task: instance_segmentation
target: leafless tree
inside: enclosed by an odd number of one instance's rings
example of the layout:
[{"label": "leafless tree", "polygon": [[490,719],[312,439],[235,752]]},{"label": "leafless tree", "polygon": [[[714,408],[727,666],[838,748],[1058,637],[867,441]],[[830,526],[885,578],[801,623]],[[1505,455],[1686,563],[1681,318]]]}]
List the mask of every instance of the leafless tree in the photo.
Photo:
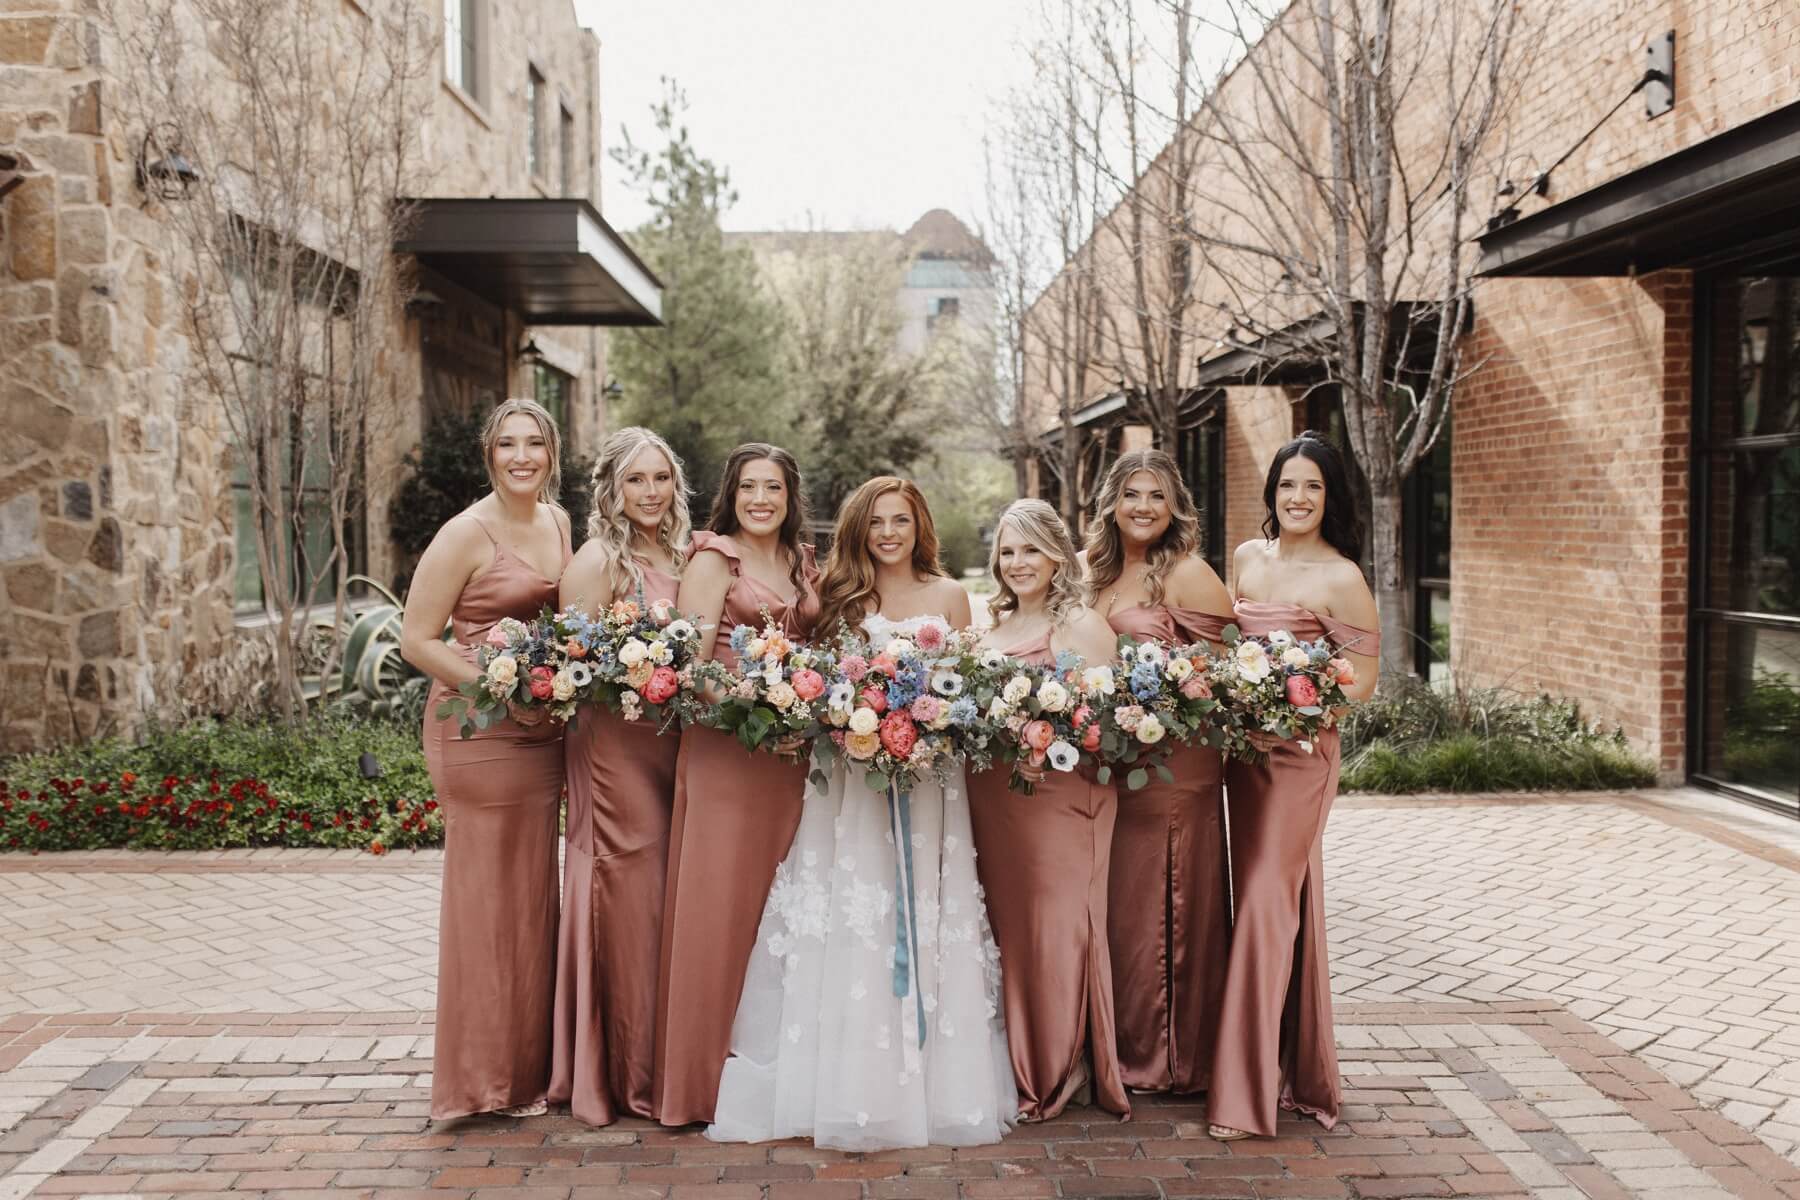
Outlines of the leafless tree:
[{"label": "leafless tree", "polygon": [[1504,116],[1517,87],[1515,7],[1511,0],[1304,0],[1279,7],[1270,0],[1217,0],[1205,9],[1211,29],[1233,39],[1237,64],[1227,78],[1205,88],[1191,130],[1210,188],[1186,226],[1205,261],[1209,308],[1267,373],[1298,364],[1341,396],[1346,438],[1367,483],[1375,593],[1381,610],[1384,669],[1397,675],[1410,671],[1413,594],[1403,550],[1402,485],[1444,433],[1452,392],[1472,367],[1463,360],[1474,283],[1471,202],[1493,194],[1492,164],[1504,161]]},{"label": "leafless tree", "polygon": [[401,198],[419,193],[418,134],[434,31],[412,5],[346,6],[334,0],[99,0],[97,18],[124,136],[164,163],[177,152],[199,170],[185,185],[166,176],[147,178],[148,203],[176,279],[190,346],[183,383],[224,416],[236,470],[250,497],[258,573],[274,639],[274,699],[286,718],[305,710],[298,652],[306,611],[329,596],[342,627],[349,592],[351,517],[366,488],[365,448],[396,410],[397,366],[386,345],[410,286],[391,248],[413,214]]}]

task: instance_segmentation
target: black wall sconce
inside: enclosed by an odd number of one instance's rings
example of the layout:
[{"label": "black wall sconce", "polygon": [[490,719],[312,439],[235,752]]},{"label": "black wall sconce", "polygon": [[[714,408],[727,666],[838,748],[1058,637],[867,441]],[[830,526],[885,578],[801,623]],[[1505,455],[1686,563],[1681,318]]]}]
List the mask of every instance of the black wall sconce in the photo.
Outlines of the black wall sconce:
[{"label": "black wall sconce", "polygon": [[179,128],[170,122],[150,126],[146,132],[137,157],[136,176],[138,187],[148,195],[167,200],[184,198],[191,186],[200,179],[200,172],[181,151],[181,137]]},{"label": "black wall sconce", "polygon": [[541,364],[545,358],[544,354],[533,338],[529,338],[518,348],[518,357],[524,364],[535,365]]}]

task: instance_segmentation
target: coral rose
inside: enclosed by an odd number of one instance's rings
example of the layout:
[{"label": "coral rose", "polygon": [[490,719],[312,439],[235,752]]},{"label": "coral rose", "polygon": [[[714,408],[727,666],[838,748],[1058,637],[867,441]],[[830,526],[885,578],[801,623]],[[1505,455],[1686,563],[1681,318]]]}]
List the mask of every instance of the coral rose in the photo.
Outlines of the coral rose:
[{"label": "coral rose", "polygon": [[895,711],[884,717],[880,727],[880,740],[890,753],[898,758],[905,759],[910,755],[917,740],[916,726],[910,715],[903,711]]},{"label": "coral rose", "polygon": [[862,702],[879,714],[885,713],[887,709],[887,697],[884,689],[873,687],[861,690],[860,697]]},{"label": "coral rose", "polygon": [[1208,682],[1202,675],[1194,674],[1183,680],[1180,686],[1180,692],[1186,698],[1191,700],[1212,699],[1212,691]]},{"label": "coral rose", "polygon": [[803,668],[794,672],[791,681],[791,686],[800,700],[811,701],[823,694],[825,690],[825,681],[819,673],[810,669]]},{"label": "coral rose", "polygon": [[674,669],[664,666],[655,668],[642,690],[644,698],[652,704],[663,704],[674,696],[679,688],[679,679]]},{"label": "coral rose", "polygon": [[529,689],[532,697],[540,701],[548,700],[552,697],[554,686],[554,674],[548,666],[531,667]]},{"label": "coral rose", "polygon": [[1346,686],[1353,685],[1355,681],[1355,670],[1352,662],[1346,658],[1334,657],[1327,664],[1335,673],[1339,683]]},{"label": "coral rose", "polygon": [[1285,690],[1288,701],[1297,707],[1303,708],[1317,705],[1319,701],[1318,687],[1310,677],[1303,675],[1288,676],[1285,682]]},{"label": "coral rose", "polygon": [[1021,732],[1021,739],[1033,750],[1040,753],[1044,752],[1055,738],[1054,729],[1050,722],[1039,719],[1028,722]]},{"label": "coral rose", "polygon": [[1097,723],[1087,726],[1082,739],[1082,749],[1089,752],[1097,752],[1100,748],[1102,733],[1100,725]]}]

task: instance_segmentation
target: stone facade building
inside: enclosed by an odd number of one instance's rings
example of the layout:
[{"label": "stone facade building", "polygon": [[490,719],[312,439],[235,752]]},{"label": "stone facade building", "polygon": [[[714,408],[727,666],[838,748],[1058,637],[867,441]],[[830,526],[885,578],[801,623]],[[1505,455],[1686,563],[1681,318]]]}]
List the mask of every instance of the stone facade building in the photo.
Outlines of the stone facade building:
[{"label": "stone facade building", "polygon": [[[1666,0],[1526,0],[1516,8],[1531,43],[1516,63],[1521,89],[1506,119],[1511,174],[1525,185],[1510,197],[1477,195],[1477,212],[1501,214],[1481,240],[1481,269],[1464,356],[1477,370],[1455,393],[1448,435],[1408,485],[1406,512],[1419,673],[1578,699],[1585,715],[1619,726],[1669,780],[1693,779],[1800,816],[1800,204],[1800,7],[1786,0],[1730,0],[1697,6]],[[1209,556],[1228,573],[1232,547],[1258,534],[1263,477],[1275,448],[1298,431],[1340,422],[1331,388],[1255,386],[1234,370],[1234,353],[1203,276],[1194,319],[1200,350],[1188,365],[1190,429],[1175,450],[1209,519]],[[1098,370],[1083,389],[1083,433],[1096,464],[1149,434],[1113,418],[1112,385]],[[1674,107],[1652,118],[1634,87],[1645,72],[1646,48],[1673,31]],[[1430,147],[1434,114],[1421,93],[1400,114],[1399,144]],[[1250,103],[1247,71],[1222,83],[1222,104]],[[1038,300],[1038,318],[1051,319],[1066,301],[1061,279]],[[1083,253],[1102,260],[1121,239],[1105,236],[1116,210]],[[1207,179],[1196,205],[1231,182]],[[1543,194],[1528,186],[1555,162]]]},{"label": "stone facade building", "polygon": [[[0,753],[139,725],[146,716],[208,706],[232,647],[265,621],[226,429],[218,404],[182,381],[192,349],[176,298],[184,285],[161,252],[169,206],[183,202],[144,185],[144,129],[120,112],[113,82],[124,68],[90,4],[69,0],[21,0],[0,18],[0,511]],[[429,26],[432,57],[417,120],[427,186],[405,245],[418,290],[388,331],[385,364],[405,399],[371,442],[356,569],[384,579],[394,571],[387,502],[404,454],[435,414],[478,410],[507,395],[536,395],[556,412],[577,445],[591,445],[604,428],[605,324],[655,322],[661,301],[658,283],[599,216],[599,38],[576,21],[571,0],[413,0],[408,12]],[[343,0],[329,14],[343,23],[375,20],[381,7]]]}]

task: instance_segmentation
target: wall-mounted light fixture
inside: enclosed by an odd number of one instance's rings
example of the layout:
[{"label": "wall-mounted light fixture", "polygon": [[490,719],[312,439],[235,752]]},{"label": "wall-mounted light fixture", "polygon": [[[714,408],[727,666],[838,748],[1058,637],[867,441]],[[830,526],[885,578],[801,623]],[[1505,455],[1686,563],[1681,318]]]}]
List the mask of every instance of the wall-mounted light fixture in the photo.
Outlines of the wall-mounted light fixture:
[{"label": "wall-mounted light fixture", "polygon": [[601,390],[602,396],[610,402],[616,402],[624,396],[624,390],[616,377],[609,376]]},{"label": "wall-mounted light fixture", "polygon": [[522,362],[532,365],[541,364],[544,360],[545,356],[533,338],[529,338],[518,348],[518,357]]},{"label": "wall-mounted light fixture", "polygon": [[180,130],[175,124],[166,122],[151,126],[146,132],[138,153],[136,164],[137,186],[148,195],[167,200],[184,198],[193,183],[200,179],[200,172],[182,152]]}]

